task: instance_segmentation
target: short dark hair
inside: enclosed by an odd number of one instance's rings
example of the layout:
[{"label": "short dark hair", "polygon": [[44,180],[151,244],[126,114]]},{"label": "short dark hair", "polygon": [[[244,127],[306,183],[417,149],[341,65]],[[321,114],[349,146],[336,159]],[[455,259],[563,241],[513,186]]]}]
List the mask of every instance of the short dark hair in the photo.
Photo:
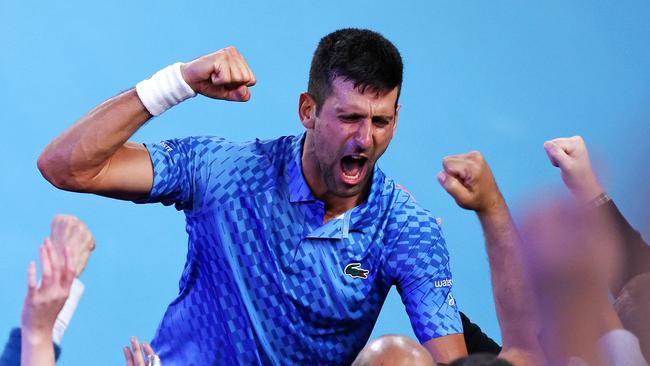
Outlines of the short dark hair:
[{"label": "short dark hair", "polygon": [[354,87],[363,92],[367,89],[379,91],[389,91],[397,87],[401,90],[403,67],[402,58],[396,47],[388,40],[379,33],[365,29],[347,28],[338,30],[327,35],[321,39],[315,52],[312,60],[309,77],[308,92],[315,99],[317,107],[315,112],[318,114],[323,103],[332,92],[332,81],[339,76],[354,83]]}]

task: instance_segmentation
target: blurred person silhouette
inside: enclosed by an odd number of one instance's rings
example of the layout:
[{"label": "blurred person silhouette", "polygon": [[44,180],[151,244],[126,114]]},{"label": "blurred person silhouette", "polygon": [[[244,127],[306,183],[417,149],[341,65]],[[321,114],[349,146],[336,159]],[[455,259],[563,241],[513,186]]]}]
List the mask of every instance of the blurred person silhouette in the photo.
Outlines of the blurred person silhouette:
[{"label": "blurred person silhouette", "polygon": [[602,211],[608,213],[615,229],[622,238],[619,242],[624,264],[621,268],[620,275],[612,277],[610,288],[614,296],[618,296],[625,285],[629,283],[635,276],[650,272],[650,248],[642,238],[639,232],[634,229],[625,218],[601,185],[592,167],[587,148],[583,138],[578,136],[563,138],[557,138],[544,143],[544,148],[552,164],[560,168],[562,179],[575,198],[578,203],[598,208]]},{"label": "blurred person silhouette", "polygon": [[543,194],[544,202],[531,205],[523,221],[522,235],[525,261],[534,294],[530,299],[531,305],[537,309],[543,328],[540,339],[549,365],[608,365],[643,366],[647,364],[641,352],[638,339],[630,332],[624,329],[608,296],[608,285],[620,271],[621,257],[621,237],[615,227],[609,212],[587,208],[583,205],[549,194]]},{"label": "blurred person silhouette", "polygon": [[624,327],[632,332],[638,337],[646,359],[650,359],[650,321],[647,314],[650,314],[650,249],[639,233],[630,225],[601,185],[593,169],[585,142],[580,136],[557,138],[544,143],[544,147],[551,162],[555,166],[560,168],[563,181],[572,193],[578,203],[595,208],[608,216],[611,224],[611,229],[616,231],[620,238],[617,251],[623,257],[619,272],[611,277],[608,287],[615,298],[614,306]]},{"label": "blurred person silhouette", "polygon": [[[84,223],[74,216],[68,215],[56,215],[51,222],[51,230],[47,245],[42,246],[40,251],[43,270],[48,269],[47,281],[35,287],[30,283],[28,289],[28,293],[23,310],[22,328],[13,328],[0,358],[0,366],[16,366],[20,364],[21,348],[27,345],[28,349],[43,351],[47,346],[48,339],[55,359],[59,357],[61,340],[71,320],[85,287],[78,278],[84,270],[87,264],[91,253],[95,247],[95,239]],[[64,259],[66,250],[69,250],[69,263],[74,271],[69,289],[63,288],[68,284],[61,281],[68,280]],[[61,300],[65,301],[61,309],[54,314],[53,325],[49,327],[51,311],[57,309]],[[29,280],[34,275],[35,267],[32,263],[29,268]],[[56,269],[59,282],[53,282],[55,269],[53,263],[57,265]],[[49,328],[49,337],[43,334]]]}]

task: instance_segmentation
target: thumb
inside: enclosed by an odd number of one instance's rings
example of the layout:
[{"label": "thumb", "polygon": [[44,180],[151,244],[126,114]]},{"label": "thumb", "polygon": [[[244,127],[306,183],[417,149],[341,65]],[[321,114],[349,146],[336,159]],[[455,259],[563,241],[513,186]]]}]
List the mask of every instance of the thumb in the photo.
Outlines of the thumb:
[{"label": "thumb", "polygon": [[558,145],[551,141],[546,141],[544,144],[544,148],[549,159],[552,165],[558,167],[562,168],[567,160],[571,157]]},{"label": "thumb", "polygon": [[233,101],[237,101],[244,102],[249,100],[250,98],[250,93],[249,88],[245,85],[240,85],[240,86],[228,92],[228,96],[227,99]]}]

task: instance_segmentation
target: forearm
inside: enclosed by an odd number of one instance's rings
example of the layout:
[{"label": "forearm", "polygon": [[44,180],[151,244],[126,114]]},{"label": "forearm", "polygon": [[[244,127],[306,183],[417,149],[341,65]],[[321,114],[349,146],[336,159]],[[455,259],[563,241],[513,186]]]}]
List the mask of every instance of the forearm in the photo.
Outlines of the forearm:
[{"label": "forearm", "polygon": [[46,179],[56,186],[65,189],[79,191],[86,191],[90,182],[96,179],[101,179],[102,172],[115,154],[127,141],[151,116],[138,97],[135,89],[131,89],[102,103],[84,116],[76,123],[51,142],[44,150],[38,160],[38,168]]},{"label": "forearm", "polygon": [[650,246],[644,241],[639,232],[632,227],[618,209],[612,200],[600,205],[599,209],[608,214],[612,219],[615,227],[620,237],[621,248],[620,249],[623,259],[623,264],[621,267],[621,275],[613,281],[610,287],[614,295],[617,296],[623,287],[633,278],[640,274],[650,272]]},{"label": "forearm", "polygon": [[51,332],[45,331],[41,332],[37,331],[30,331],[23,328],[21,338],[21,366],[44,366],[55,365],[55,355]]},{"label": "forearm", "polygon": [[489,209],[476,212],[483,228],[491,272],[492,285],[498,319],[502,333],[504,350],[514,347],[530,350],[537,350],[538,344],[537,340],[538,324],[535,312],[530,303],[532,296],[532,290],[527,281],[527,275],[523,267],[520,237],[510,215],[508,208],[501,195]]}]

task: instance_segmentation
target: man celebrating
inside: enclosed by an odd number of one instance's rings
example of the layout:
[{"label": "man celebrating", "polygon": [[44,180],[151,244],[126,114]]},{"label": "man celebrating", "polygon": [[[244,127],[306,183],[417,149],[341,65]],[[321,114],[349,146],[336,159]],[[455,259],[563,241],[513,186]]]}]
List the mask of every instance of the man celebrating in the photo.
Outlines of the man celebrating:
[{"label": "man celebrating", "polygon": [[303,135],[238,144],[211,137],[193,137],[146,145],[126,142],[147,120],[197,93],[211,98],[247,102],[256,78],[237,49],[230,47],[187,63],[169,66],[130,90],[101,104],[48,145],[37,163],[44,177],[59,188],[142,202],[161,202],[185,211],[190,250],[177,297],[169,306],[152,343],[164,364],[349,364],[367,341],[390,286],[397,285],[416,335],[437,362],[448,362],[466,353],[459,316],[452,294],[448,252],[435,218],[417,204],[375,165],[390,143],[396,127],[403,66],[398,49],[382,36],[369,30],[343,29],[323,37],[313,57],[307,92],[300,95],[299,116],[306,131]]}]

